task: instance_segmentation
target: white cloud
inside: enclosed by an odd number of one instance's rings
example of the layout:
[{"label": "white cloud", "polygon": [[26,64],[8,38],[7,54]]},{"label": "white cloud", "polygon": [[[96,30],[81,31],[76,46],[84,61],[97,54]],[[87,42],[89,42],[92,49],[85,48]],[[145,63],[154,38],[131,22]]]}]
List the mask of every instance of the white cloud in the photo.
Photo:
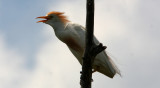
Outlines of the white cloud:
[{"label": "white cloud", "polygon": [[17,88],[22,85],[23,85],[23,84],[27,78],[28,75],[27,74],[28,72],[23,68],[24,66],[25,60],[23,56],[18,53],[15,49],[8,48],[6,45],[5,39],[2,34],[1,32],[0,37],[0,88]]},{"label": "white cloud", "polygon": [[76,59],[73,56],[63,43],[59,42],[55,42],[51,40],[51,41],[46,42],[46,44],[42,46],[36,56],[37,60],[37,64],[33,74],[32,78],[25,88],[75,88],[79,82],[80,72],[80,65]]}]

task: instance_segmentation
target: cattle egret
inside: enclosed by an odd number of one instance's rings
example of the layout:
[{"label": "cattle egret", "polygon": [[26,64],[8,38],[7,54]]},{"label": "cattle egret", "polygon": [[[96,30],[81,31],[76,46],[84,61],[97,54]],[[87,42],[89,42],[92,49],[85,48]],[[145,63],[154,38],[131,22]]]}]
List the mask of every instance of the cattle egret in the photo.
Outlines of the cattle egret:
[{"label": "cattle egret", "polygon": [[[64,14],[63,12],[59,12],[53,11],[54,12],[50,12],[45,16],[36,17],[39,18],[44,19],[37,22],[37,23],[41,22],[45,23],[49,25],[53,28],[58,39],[67,45],[69,49],[72,53],[78,60],[81,65],[82,65],[82,59],[83,53],[85,49],[85,28],[80,25],[73,23],[70,22]],[[106,53],[107,52],[103,51],[102,52],[98,54],[95,58],[94,62],[93,63],[93,71],[97,71],[111,78],[113,78],[116,73],[120,74],[120,72],[114,63],[111,59]],[[99,41],[94,36],[94,42],[97,44],[99,44]]]}]

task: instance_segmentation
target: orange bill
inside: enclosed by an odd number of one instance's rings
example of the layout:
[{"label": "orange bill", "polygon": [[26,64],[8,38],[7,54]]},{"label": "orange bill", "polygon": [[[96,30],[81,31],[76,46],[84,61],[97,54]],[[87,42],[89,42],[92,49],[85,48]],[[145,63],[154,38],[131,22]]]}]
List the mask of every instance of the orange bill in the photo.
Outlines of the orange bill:
[{"label": "orange bill", "polygon": [[36,19],[41,18],[42,19],[46,19],[44,20],[37,21],[37,23],[41,22],[45,23],[49,18],[48,16],[39,16],[41,17],[37,17]]}]

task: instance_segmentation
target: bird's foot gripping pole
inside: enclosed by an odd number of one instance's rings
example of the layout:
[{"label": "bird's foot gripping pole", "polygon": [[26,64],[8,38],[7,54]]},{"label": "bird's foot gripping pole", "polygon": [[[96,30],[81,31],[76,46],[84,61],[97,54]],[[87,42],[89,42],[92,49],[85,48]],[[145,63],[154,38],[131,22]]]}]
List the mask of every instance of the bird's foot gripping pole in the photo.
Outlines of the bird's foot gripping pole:
[{"label": "bird's foot gripping pole", "polygon": [[100,45],[94,45],[91,49],[91,53],[93,57],[94,57],[101,52],[107,48],[105,45],[104,47],[102,43],[98,44]]}]

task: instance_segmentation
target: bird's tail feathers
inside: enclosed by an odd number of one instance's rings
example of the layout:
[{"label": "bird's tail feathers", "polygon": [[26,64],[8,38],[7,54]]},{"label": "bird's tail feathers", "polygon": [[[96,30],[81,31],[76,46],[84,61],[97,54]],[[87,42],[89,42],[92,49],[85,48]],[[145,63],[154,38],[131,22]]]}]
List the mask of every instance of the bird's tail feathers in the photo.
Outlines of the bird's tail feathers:
[{"label": "bird's tail feathers", "polygon": [[110,56],[107,55],[109,60],[109,61],[117,74],[119,74],[121,77],[121,72],[120,71],[116,65],[110,57]]}]

